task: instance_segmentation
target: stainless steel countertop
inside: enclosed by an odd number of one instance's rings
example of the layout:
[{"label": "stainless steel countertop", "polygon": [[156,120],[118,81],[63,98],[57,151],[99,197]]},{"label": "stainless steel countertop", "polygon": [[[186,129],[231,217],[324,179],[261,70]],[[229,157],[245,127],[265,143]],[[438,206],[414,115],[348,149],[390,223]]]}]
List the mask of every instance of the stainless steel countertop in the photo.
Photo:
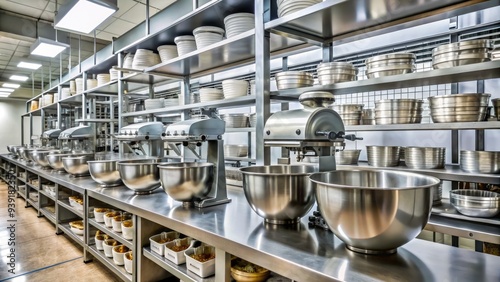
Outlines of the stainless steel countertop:
[{"label": "stainless steel countertop", "polygon": [[101,188],[89,177],[75,179],[63,174],[54,173],[34,167],[27,167],[21,162],[2,155],[1,157],[24,167],[42,177],[70,188],[86,189],[89,196],[127,210],[145,218],[203,241],[227,252],[261,265],[277,273],[298,281],[488,281],[500,281],[500,257],[480,253],[416,239],[399,248],[397,254],[389,256],[365,256],[347,250],[342,242],[330,232],[318,229],[308,229],[307,224],[307,217],[303,218],[301,224],[296,227],[273,226],[265,225],[262,219],[253,212],[248,204],[241,188],[229,188],[228,193],[233,202],[229,204],[203,209],[186,208],[172,199],[160,189],[155,190],[153,194],[136,196],[133,192],[125,187]]}]

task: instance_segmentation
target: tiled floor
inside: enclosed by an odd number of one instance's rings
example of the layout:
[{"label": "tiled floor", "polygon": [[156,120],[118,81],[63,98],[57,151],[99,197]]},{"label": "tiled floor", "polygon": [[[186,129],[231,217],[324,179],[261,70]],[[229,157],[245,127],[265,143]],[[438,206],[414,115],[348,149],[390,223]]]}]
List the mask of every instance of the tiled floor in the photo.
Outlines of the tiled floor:
[{"label": "tiled floor", "polygon": [[11,246],[8,246],[9,230],[6,228],[10,225],[8,213],[7,186],[4,182],[0,184],[0,281],[18,282],[31,281],[52,281],[122,281],[96,260],[87,264],[83,263],[82,247],[65,235],[56,235],[54,225],[45,218],[38,218],[35,208],[25,208],[25,201],[20,198],[16,198],[16,216],[15,247],[16,265],[15,274],[9,273],[7,264]]}]

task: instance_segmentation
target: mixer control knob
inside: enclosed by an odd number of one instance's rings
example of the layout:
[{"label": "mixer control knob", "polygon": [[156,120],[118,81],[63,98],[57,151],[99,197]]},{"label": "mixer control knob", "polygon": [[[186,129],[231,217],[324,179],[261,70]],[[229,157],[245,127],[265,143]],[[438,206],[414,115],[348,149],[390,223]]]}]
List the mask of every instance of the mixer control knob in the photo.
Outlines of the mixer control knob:
[{"label": "mixer control knob", "polygon": [[136,132],[133,134],[138,135],[138,131],[134,131]]},{"label": "mixer control knob", "polygon": [[363,138],[361,137],[357,137],[357,136],[353,134],[349,134],[347,135],[343,135],[342,137],[347,140],[353,141],[358,140],[363,140]]},{"label": "mixer control knob", "polygon": [[170,136],[171,135],[169,130],[168,132],[167,130],[166,135],[166,136]]},{"label": "mixer control knob", "polygon": [[183,129],[181,132],[181,135],[185,136],[186,134],[186,133]]},{"label": "mixer control knob", "polygon": [[176,131],[174,131],[173,134],[174,136],[178,136],[178,132]]}]

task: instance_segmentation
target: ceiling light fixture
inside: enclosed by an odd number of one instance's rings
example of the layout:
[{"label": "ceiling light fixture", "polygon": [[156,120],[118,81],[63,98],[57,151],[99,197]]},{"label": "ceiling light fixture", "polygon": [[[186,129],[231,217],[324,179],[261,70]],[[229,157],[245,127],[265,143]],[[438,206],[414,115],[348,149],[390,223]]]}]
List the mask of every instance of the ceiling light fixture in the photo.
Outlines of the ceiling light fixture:
[{"label": "ceiling light fixture", "polygon": [[0,92],[4,92],[9,93],[13,92],[15,89],[9,88],[0,88]]},{"label": "ceiling light fixture", "polygon": [[11,77],[10,75],[10,80],[18,81],[22,81],[23,82],[28,80],[29,78],[28,76],[12,75]]},{"label": "ceiling light fixture", "polygon": [[30,69],[35,70],[36,70],[42,66],[41,64],[35,63],[23,62],[19,62],[21,63],[18,63],[17,67]]},{"label": "ceiling light fixture", "polygon": [[2,86],[3,87],[12,88],[16,89],[20,87],[20,84],[7,83],[3,83]]},{"label": "ceiling light fixture", "polygon": [[66,49],[70,45],[59,42],[45,38],[39,37],[38,38],[32,46],[31,45],[30,52],[31,54],[40,56],[49,57],[53,58]]},{"label": "ceiling light fixture", "polygon": [[54,19],[54,28],[59,29],[79,32],[86,34],[90,33],[109,17],[118,10],[117,4],[117,0],[73,0],[61,6]]},{"label": "ceiling light fixture", "polygon": [[0,97],[6,98],[4,97],[10,97],[8,96],[12,93],[3,92],[0,92]]}]

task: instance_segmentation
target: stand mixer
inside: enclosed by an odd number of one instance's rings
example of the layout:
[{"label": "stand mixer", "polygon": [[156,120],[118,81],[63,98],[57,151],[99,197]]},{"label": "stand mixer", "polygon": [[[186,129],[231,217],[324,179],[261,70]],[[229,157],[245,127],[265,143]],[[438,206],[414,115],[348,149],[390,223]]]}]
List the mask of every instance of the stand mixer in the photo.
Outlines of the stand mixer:
[{"label": "stand mixer", "polygon": [[[162,138],[165,142],[181,143],[187,148],[191,143],[198,147],[204,142],[208,142],[207,155],[207,163],[198,165],[198,166],[186,163],[181,163],[180,166],[173,164],[170,166],[159,166],[161,175],[171,174],[179,177],[166,177],[162,176],[162,185],[165,191],[175,200],[182,201],[184,206],[189,206],[193,205],[198,208],[202,208],[222,204],[229,203],[231,200],[227,197],[223,143],[222,136],[225,131],[225,122],[217,116],[214,109],[206,110],[202,108],[202,114],[210,117],[205,119],[192,119],[179,122],[167,126],[165,133]],[[213,167],[212,175],[208,175],[199,172],[201,168],[208,166]]]},{"label": "stand mixer", "polygon": [[58,139],[63,141],[62,147],[64,147],[60,149],[69,149],[73,151],[86,152],[94,152],[93,140],[95,136],[93,128],[91,126],[81,125],[82,126],[73,127],[65,130],[60,133]]},{"label": "stand mixer", "polygon": [[125,126],[120,129],[119,134],[114,136],[118,140],[122,142],[130,151],[134,153],[138,150],[145,156],[152,156],[163,157],[163,141],[160,139],[164,131],[164,125],[160,122],[144,122],[142,123],[138,123]]},{"label": "stand mixer", "polygon": [[58,138],[62,130],[60,129],[51,129],[43,132],[41,136],[42,147],[53,148],[58,148],[59,146],[58,142]]}]

